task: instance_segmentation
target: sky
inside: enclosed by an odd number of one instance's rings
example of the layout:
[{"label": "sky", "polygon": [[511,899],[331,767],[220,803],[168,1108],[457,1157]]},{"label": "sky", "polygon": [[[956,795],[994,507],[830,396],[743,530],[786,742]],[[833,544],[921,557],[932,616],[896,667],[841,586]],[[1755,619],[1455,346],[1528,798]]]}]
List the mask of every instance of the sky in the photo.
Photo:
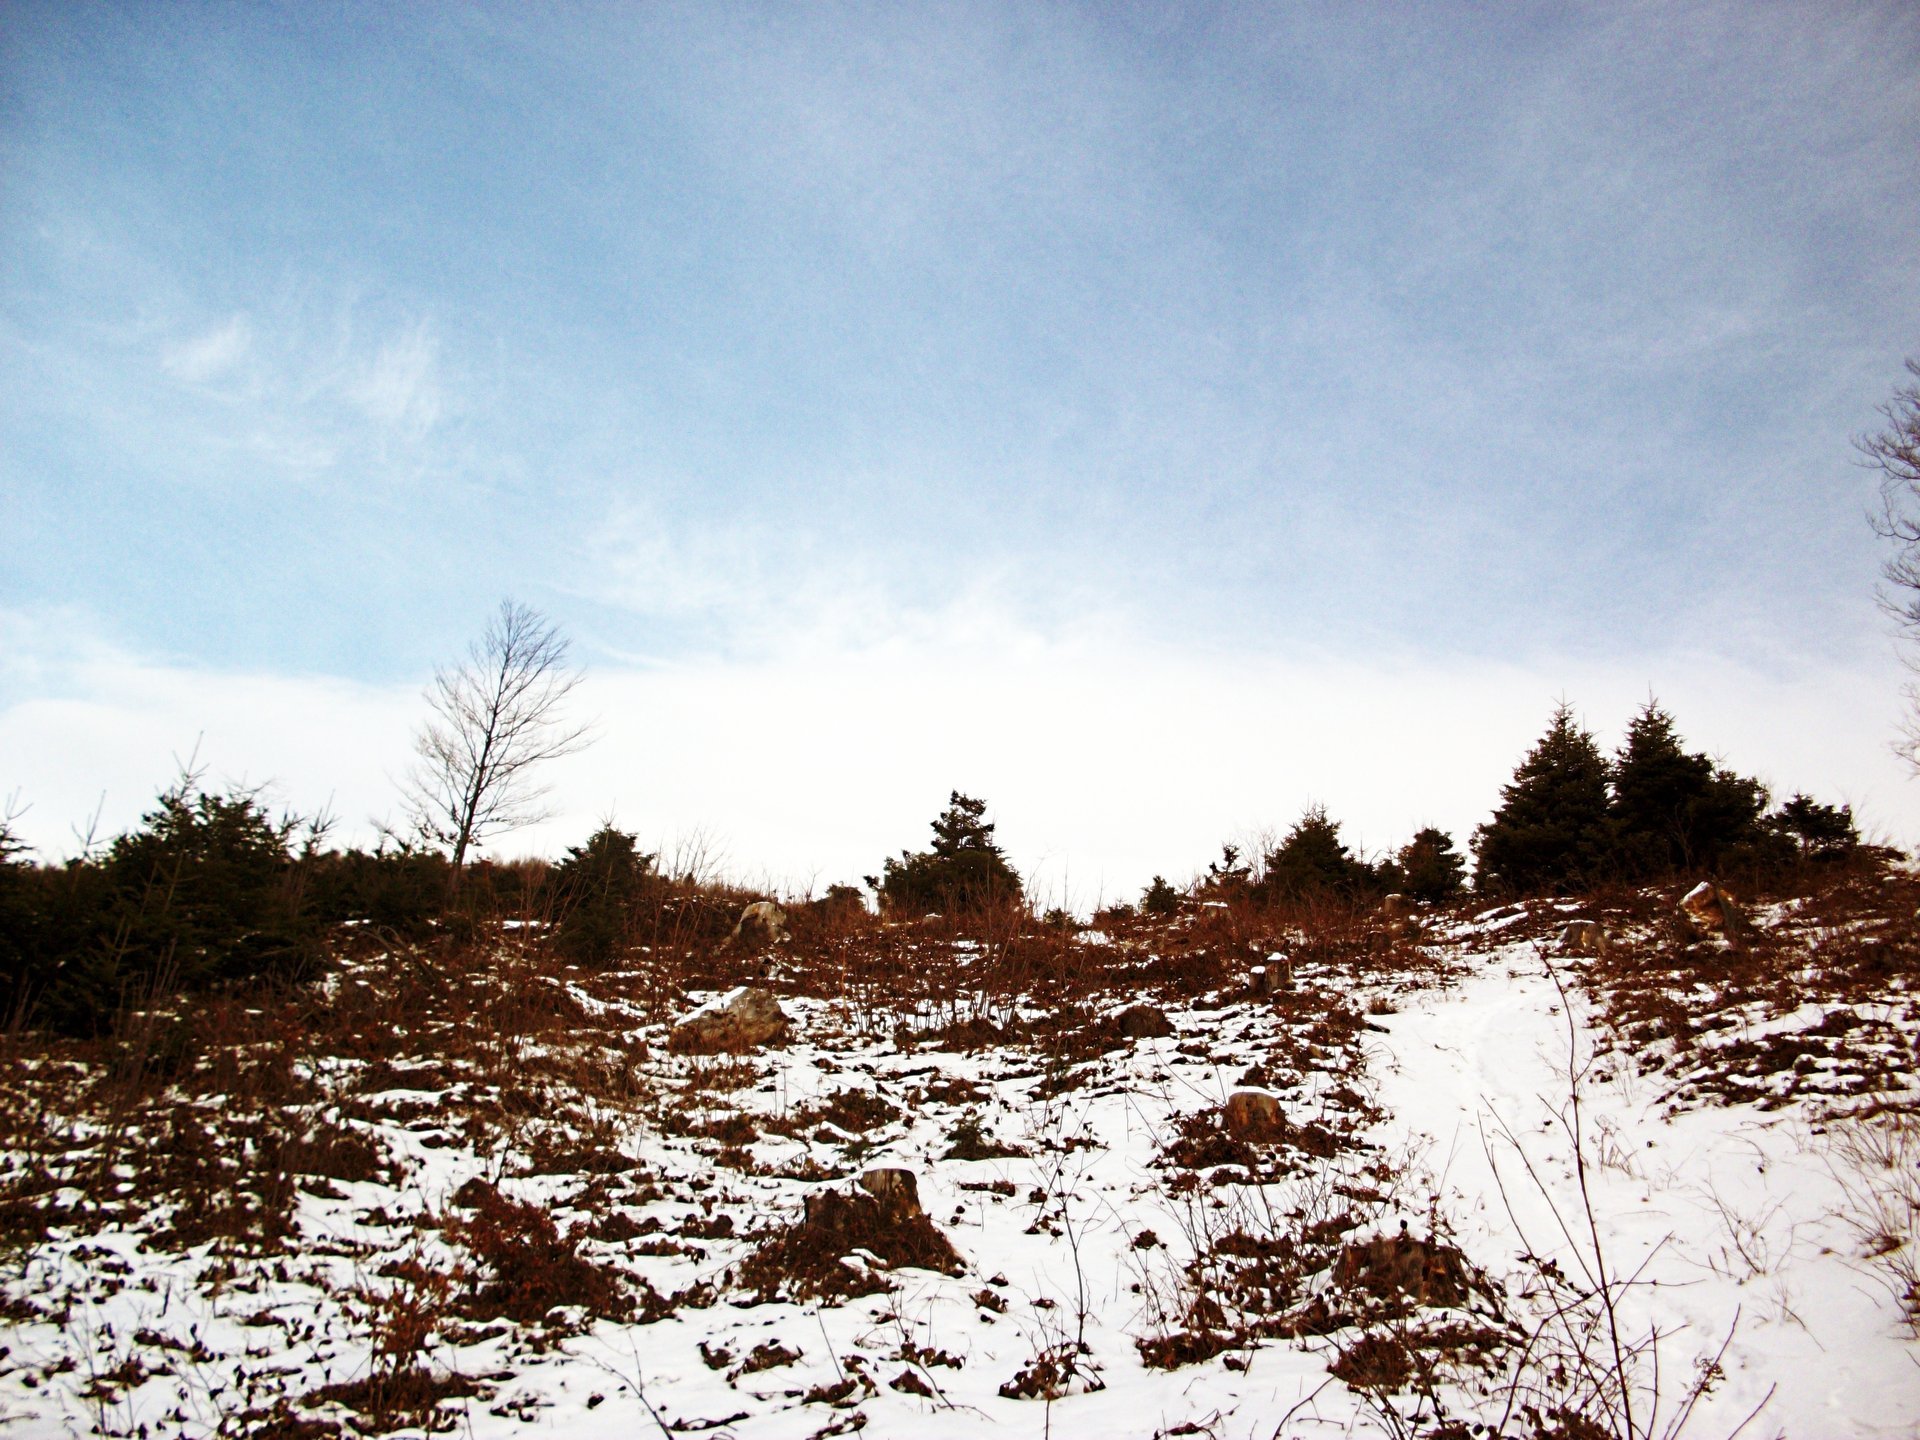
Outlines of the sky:
[{"label": "sky", "polygon": [[779,889],[854,880],[927,835],[951,788],[985,797],[1010,855],[1044,893],[1079,906],[1198,871],[1226,839],[1280,831],[1319,802],[1372,854],[1438,823],[1464,843],[1563,697],[1610,747],[1652,694],[1693,744],[1774,785],[1851,803],[1878,839],[1920,845],[1920,786],[1891,751],[1906,675],[1873,592],[1885,553],[1865,521],[1875,486],[1856,458],[1920,341],[1920,13],[1910,4],[1309,5],[100,5],[0,4],[0,792],[44,859],[133,823],[182,762],[304,813],[329,807],[343,843],[400,820],[397,794],[434,666],[457,660],[505,596],[538,609],[570,639],[596,744],[551,769],[553,817],[490,851],[555,854],[605,820]]}]

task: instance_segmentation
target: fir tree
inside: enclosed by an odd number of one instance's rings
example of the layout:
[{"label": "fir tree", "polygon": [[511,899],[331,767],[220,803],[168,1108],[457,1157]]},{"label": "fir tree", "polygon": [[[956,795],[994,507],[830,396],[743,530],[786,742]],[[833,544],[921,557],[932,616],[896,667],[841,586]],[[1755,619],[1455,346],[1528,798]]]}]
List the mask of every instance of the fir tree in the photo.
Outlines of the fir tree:
[{"label": "fir tree", "polygon": [[1712,870],[1731,849],[1754,841],[1768,797],[1760,783],[1717,766],[1709,756],[1684,750],[1671,716],[1651,700],[1632,721],[1614,767],[1612,810],[1619,864],[1627,874],[1642,879],[1698,868]]},{"label": "fir tree", "polygon": [[1768,817],[1766,823],[1771,831],[1789,840],[1801,858],[1828,860],[1848,855],[1858,847],[1859,837],[1849,806],[1834,807],[1816,802],[1803,793],[1797,792]]},{"label": "fir tree", "polygon": [[655,855],[640,853],[635,836],[603,824],[582,847],[570,848],[566,858],[554,870],[553,881],[565,909],[555,937],[563,953],[580,964],[606,965],[618,958],[625,948],[635,908],[660,881],[654,871]]},{"label": "fir tree", "polygon": [[1418,831],[1410,842],[1400,850],[1395,858],[1401,890],[1412,898],[1441,905],[1457,897],[1464,889],[1465,859],[1458,853],[1450,836],[1437,828],[1425,827]]},{"label": "fir tree", "polygon": [[1474,835],[1477,889],[1523,893],[1565,889],[1593,881],[1606,867],[1609,849],[1609,766],[1590,733],[1578,726],[1570,706],[1559,704],[1547,731],[1517,769],[1512,782],[1503,788],[1501,807]]},{"label": "fir tree", "polygon": [[1375,876],[1371,868],[1353,855],[1339,837],[1340,825],[1329,818],[1323,805],[1312,805],[1306,809],[1279,846],[1266,856],[1261,889],[1269,899],[1300,901],[1334,898],[1352,899],[1374,886]]},{"label": "fir tree", "polygon": [[902,914],[967,913],[1018,902],[1022,893],[1021,881],[993,838],[994,824],[984,819],[986,802],[953,791],[948,808],[933,823],[934,840],[931,852],[904,852],[896,859],[886,860],[877,888],[884,908]]}]

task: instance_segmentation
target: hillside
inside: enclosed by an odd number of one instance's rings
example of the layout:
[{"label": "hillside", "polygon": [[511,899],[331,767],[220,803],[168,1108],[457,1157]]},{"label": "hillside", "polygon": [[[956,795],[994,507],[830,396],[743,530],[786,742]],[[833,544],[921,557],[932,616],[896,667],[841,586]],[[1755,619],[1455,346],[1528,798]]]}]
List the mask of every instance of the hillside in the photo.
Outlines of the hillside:
[{"label": "hillside", "polygon": [[[1114,916],[1106,928],[883,923],[863,914],[796,914],[793,940],[632,955],[604,970],[562,966],[528,926],[405,946],[348,931],[330,973],[306,990],[233,995],[147,1016],[111,1042],[7,1038],[0,1161],[0,1433],[294,1437],[435,1430],[477,1435],[1072,1435],[1897,1435],[1920,1425],[1913,1218],[1920,1203],[1914,878],[1865,866],[1752,904],[1722,933],[1680,920],[1675,888],[1417,914],[1274,915],[1190,899],[1172,917]],[[766,986],[791,1022],[787,1034],[737,1054],[683,1053],[674,1025],[743,985]],[[1597,920],[1607,940],[1567,941],[1573,919]]]}]

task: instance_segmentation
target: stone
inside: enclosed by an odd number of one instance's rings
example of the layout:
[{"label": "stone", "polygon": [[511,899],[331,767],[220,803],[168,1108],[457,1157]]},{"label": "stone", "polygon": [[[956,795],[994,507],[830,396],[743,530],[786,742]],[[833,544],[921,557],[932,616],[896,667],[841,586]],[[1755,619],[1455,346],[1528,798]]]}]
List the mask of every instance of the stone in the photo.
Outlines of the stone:
[{"label": "stone", "polygon": [[1253,1140],[1278,1138],[1284,1129],[1284,1117],[1277,1099],[1272,1094],[1256,1090],[1240,1090],[1230,1095],[1224,1108],[1224,1124],[1229,1134],[1238,1139]]},{"label": "stone", "polygon": [[1743,917],[1734,901],[1710,881],[1701,881],[1680,900],[1681,913],[1700,929],[1719,932],[1731,940],[1741,932]]},{"label": "stone", "polygon": [[1609,953],[1611,940],[1608,931],[1597,922],[1590,920],[1575,920],[1567,924],[1559,934],[1557,943],[1560,951],[1565,954],[1604,957]]},{"label": "stone", "polygon": [[1268,955],[1264,964],[1252,967],[1249,978],[1251,992],[1257,998],[1270,998],[1293,988],[1294,980],[1291,957],[1279,951]]},{"label": "stone", "polygon": [[743,944],[764,946],[788,941],[791,937],[786,925],[787,915],[777,904],[769,900],[759,900],[751,903],[744,908],[726,944],[730,947]]},{"label": "stone", "polygon": [[1415,913],[1415,904],[1408,896],[1398,893],[1391,893],[1384,896],[1380,903],[1380,914],[1383,919],[1390,920],[1406,919]]},{"label": "stone", "polygon": [[896,1167],[874,1167],[863,1172],[857,1180],[860,1187],[879,1201],[884,1209],[896,1219],[909,1219],[923,1214],[917,1191],[917,1179],[911,1171]]},{"label": "stone", "polygon": [[1168,1037],[1176,1033],[1175,1028],[1162,1010],[1151,1005],[1137,1004],[1120,1011],[1114,1022],[1120,1034],[1132,1039]]},{"label": "stone", "polygon": [[679,1022],[670,1033],[668,1049],[679,1054],[740,1053],[785,1037],[791,1022],[771,992],[753,987],[740,987],[698,1009]]}]

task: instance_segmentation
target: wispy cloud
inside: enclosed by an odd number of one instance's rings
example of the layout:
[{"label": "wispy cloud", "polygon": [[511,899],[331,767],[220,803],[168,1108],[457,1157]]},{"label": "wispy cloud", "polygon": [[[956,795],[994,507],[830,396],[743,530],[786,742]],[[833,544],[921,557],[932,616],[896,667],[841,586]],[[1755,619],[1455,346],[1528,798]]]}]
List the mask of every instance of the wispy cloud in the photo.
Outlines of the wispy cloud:
[{"label": "wispy cloud", "polygon": [[441,418],[443,399],[439,370],[440,346],[426,321],[422,320],[381,344],[370,360],[362,363],[343,388],[346,396],[376,422],[409,439],[423,440]]},{"label": "wispy cloud", "polygon": [[191,385],[201,385],[229,374],[248,357],[253,345],[252,327],[245,314],[236,314],[209,331],[168,345],[161,352],[161,367],[176,379]]}]

